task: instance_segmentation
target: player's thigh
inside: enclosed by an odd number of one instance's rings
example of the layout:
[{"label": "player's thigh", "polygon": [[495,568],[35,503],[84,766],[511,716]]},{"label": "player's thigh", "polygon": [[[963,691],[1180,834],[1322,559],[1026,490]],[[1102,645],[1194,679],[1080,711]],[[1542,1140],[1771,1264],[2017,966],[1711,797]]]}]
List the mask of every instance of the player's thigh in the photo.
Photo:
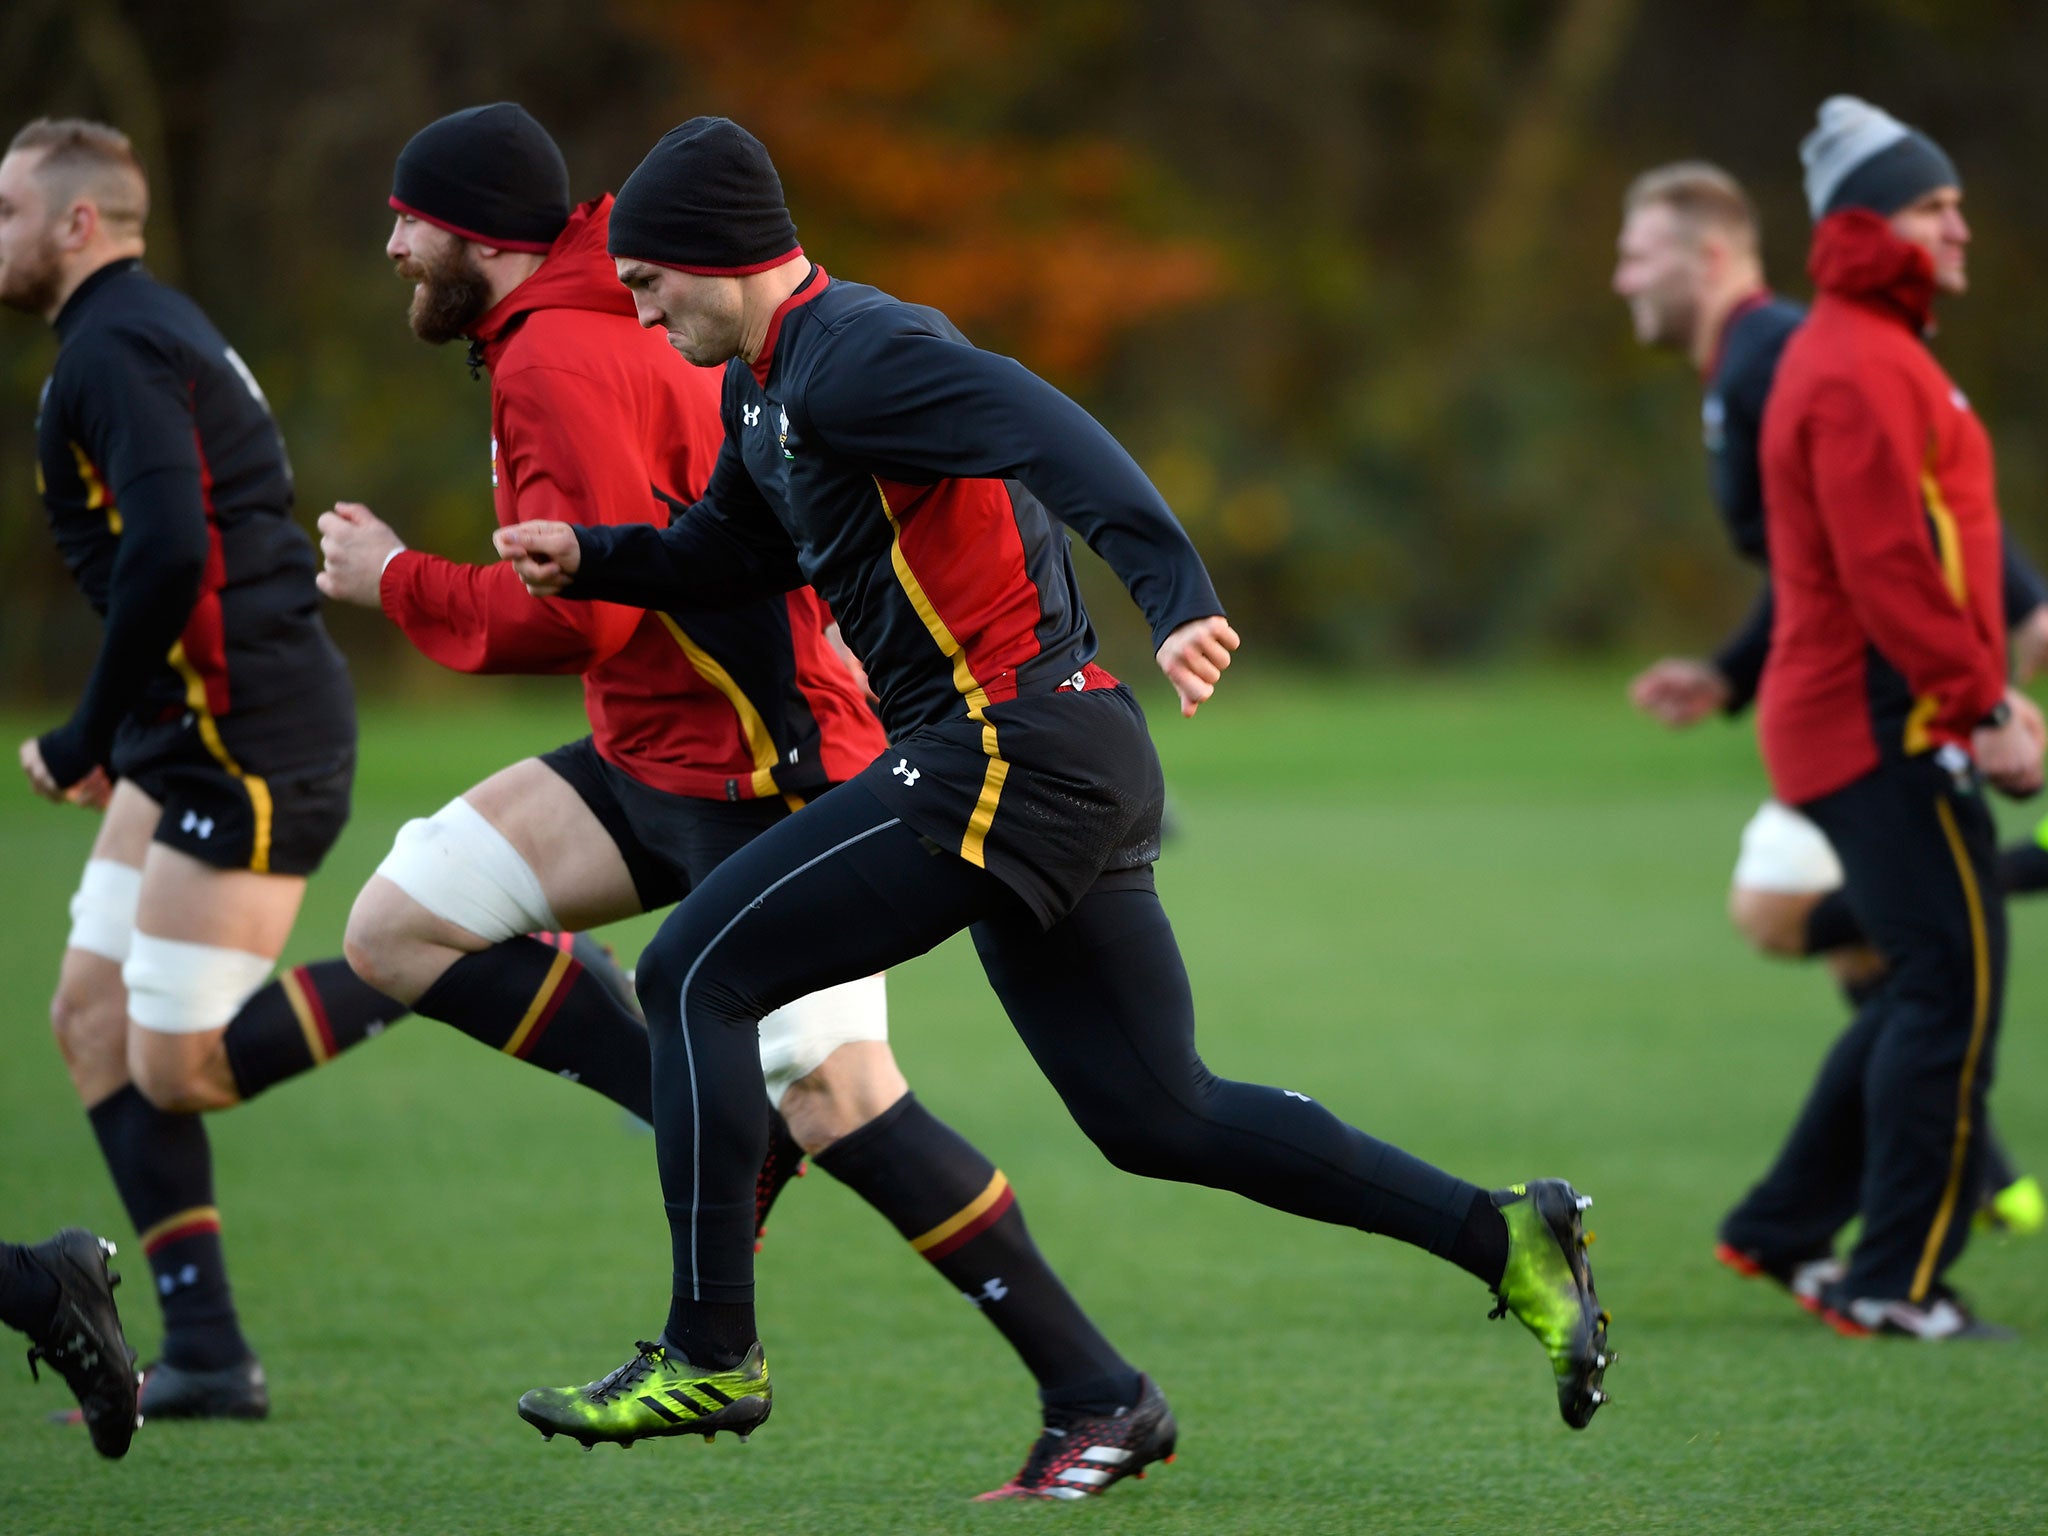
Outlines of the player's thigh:
[{"label": "player's thigh", "polygon": [[1079,1123],[1097,1140],[1128,1121],[1153,1125],[1198,1104],[1211,1077],[1196,1048],[1193,998],[1186,970],[1168,919],[1153,889],[1139,881],[1092,889],[1063,920],[1044,932],[1022,907],[996,913],[972,930],[978,957],[1019,1037]]},{"label": "player's thigh", "polygon": [[808,994],[866,978],[925,951],[975,920],[1006,893],[994,877],[952,854],[935,849],[858,784],[846,784],[770,828],[718,867],[671,913],[642,959],[639,988],[653,1028],[673,1018],[686,987],[688,1008],[751,1021]]},{"label": "player's thigh", "polygon": [[1765,802],[1745,825],[1729,894],[1729,920],[1752,946],[1766,953],[1794,956],[1805,954],[1806,921],[1816,903],[1844,883],[1841,862],[1824,832],[1808,817],[1774,800]]},{"label": "player's thigh", "polygon": [[461,797],[495,828],[533,871],[557,921],[551,927],[578,929],[594,927],[640,913],[643,909],[627,860],[598,816],[565,778],[537,758],[523,760],[486,779]]}]

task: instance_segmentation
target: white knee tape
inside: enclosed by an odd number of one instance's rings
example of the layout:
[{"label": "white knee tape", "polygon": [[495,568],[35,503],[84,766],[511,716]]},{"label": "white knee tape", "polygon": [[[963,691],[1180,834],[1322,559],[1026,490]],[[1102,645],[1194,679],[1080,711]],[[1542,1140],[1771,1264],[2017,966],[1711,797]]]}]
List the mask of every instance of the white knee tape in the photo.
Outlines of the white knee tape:
[{"label": "white knee tape", "polygon": [[182,1034],[209,1032],[224,1027],[268,978],[274,962],[270,958],[228,948],[161,938],[137,932],[122,974],[128,991],[130,1019],[138,1026],[161,1033]]},{"label": "white knee tape", "polygon": [[458,797],[428,819],[406,822],[377,872],[435,915],[493,944],[526,933],[560,927],[538,877],[508,839],[468,802]]},{"label": "white knee tape", "polygon": [[70,903],[71,926],[67,947],[87,951],[118,963],[126,961],[130,951],[142,877],[141,870],[109,859],[88,859],[79,886]]},{"label": "white knee tape", "polygon": [[887,1009],[884,977],[879,974],[809,994],[764,1017],[759,1024],[761,1062],[770,1103],[778,1106],[790,1086],[816,1070],[839,1045],[860,1041],[887,1041]]},{"label": "white knee tape", "polygon": [[1844,884],[1843,868],[1825,835],[1810,819],[1774,800],[1764,803],[1743,830],[1739,858],[1731,881],[1737,888],[1787,894],[1821,894]]}]

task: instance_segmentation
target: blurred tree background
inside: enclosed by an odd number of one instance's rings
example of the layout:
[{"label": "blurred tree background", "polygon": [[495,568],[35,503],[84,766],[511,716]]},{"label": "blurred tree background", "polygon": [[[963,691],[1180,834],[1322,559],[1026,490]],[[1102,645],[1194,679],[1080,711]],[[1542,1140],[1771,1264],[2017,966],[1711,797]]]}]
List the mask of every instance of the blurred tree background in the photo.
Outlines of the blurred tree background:
[{"label": "blurred tree background", "polygon": [[[1776,285],[1803,298],[1806,227],[1795,148],[1824,94],[1854,90],[1933,133],[1963,169],[1976,238],[1972,296],[1945,309],[1938,350],[1994,430],[2007,517],[2039,552],[2048,540],[2048,475],[2037,420],[2048,379],[2048,290],[2028,277],[2048,255],[2048,204],[2030,157],[2048,137],[2048,8],[2012,0],[1447,0],[1427,7],[1379,0],[791,0],[777,4],[352,0],[10,0],[0,11],[0,92],[17,122],[41,113],[103,116],[133,135],[155,177],[150,263],[201,301],[262,378],[292,447],[304,523],[335,499],[365,499],[423,548],[488,558],[487,396],[458,355],[414,342],[382,250],[391,161],[408,135],[438,114],[489,99],[522,100],[562,141],[579,198],[616,186],[664,129],[700,111],[737,116],[776,154],[807,250],[831,270],[946,309],[980,344],[1016,355],[1080,397],[1130,446],[1192,530],[1250,644],[1318,666],[1462,662],[1701,646],[1743,609],[1753,579],[1725,550],[1705,494],[1694,380],[1681,360],[1639,352],[1607,287],[1621,190],[1647,164],[1704,154],[1751,184]],[[52,341],[32,318],[0,318],[0,553],[13,579],[0,619],[0,660],[13,698],[63,699],[83,675],[97,632],[50,550],[33,489],[31,420]],[[393,686],[434,686],[387,625],[351,610],[333,621],[362,674]],[[1097,608],[1120,647],[1140,643],[1126,603]]]}]

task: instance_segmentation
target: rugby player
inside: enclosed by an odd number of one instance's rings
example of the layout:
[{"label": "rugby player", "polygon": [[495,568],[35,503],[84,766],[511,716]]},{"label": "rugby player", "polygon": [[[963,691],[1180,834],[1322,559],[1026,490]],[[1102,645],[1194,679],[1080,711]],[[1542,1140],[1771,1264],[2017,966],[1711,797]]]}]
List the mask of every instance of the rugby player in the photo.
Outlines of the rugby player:
[{"label": "rugby player", "polygon": [[[592,734],[505,769],[406,829],[354,907],[346,950],[365,979],[427,1015],[473,1026],[484,1017],[538,1037],[565,1011],[623,1012],[603,988],[573,989],[574,964],[523,935],[530,927],[594,926],[670,905],[805,801],[864,770],[886,744],[861,688],[830,643],[830,614],[810,589],[656,611],[533,599],[507,564],[467,565],[408,548],[368,508],[348,503],[321,517],[325,592],[385,611],[424,654],[458,671],[582,674]],[[721,370],[692,367],[641,327],[605,253],[611,198],[572,208],[564,158],[543,127],[514,103],[458,111],[419,131],[396,161],[388,255],[413,289],[411,325],[429,343],[465,338],[490,378],[495,513],[503,526],[549,518],[592,526],[658,526],[701,493],[719,451]],[[778,1008],[762,1022],[751,1096],[763,1081],[797,1145],[876,1208],[1006,1336],[1036,1378],[1046,1414],[1082,1438],[1138,1401],[1142,1379],[1090,1322],[1037,1251],[1003,1174],[910,1094],[888,1046],[883,979],[871,970]],[[776,1152],[732,1213],[755,1232],[792,1149]],[[646,1411],[683,1425],[702,1404],[686,1396]],[[644,1030],[633,1065],[649,1073]],[[1030,1494],[1089,1485],[1032,1483]]]},{"label": "rugby player", "polygon": [[1831,1049],[1773,1167],[1722,1222],[1722,1241],[1773,1274],[1832,1261],[1841,1229],[1860,1216],[1860,1232],[1816,1297],[1824,1317],[1845,1334],[1892,1333],[1931,1341],[1992,1335],[1944,1281],[1968,1241],[1970,1198],[1981,1185],[1984,1116],[2002,1010],[2007,938],[1988,788],[2023,797],[2042,788],[2041,716],[2009,686],[2000,581],[2002,539],[1988,432],[1925,345],[1937,294],[1966,292],[1968,230],[1956,168],[1931,138],[1854,96],[1828,98],[1800,149],[1815,229],[1809,266],[1819,291],[1810,317],[1787,343],[1764,417],[1761,463],[1777,619],[1759,693],[1759,743],[1777,797],[1815,822],[1842,863],[1851,899],[1890,966],[1885,982]]},{"label": "rugby player", "polygon": [[[1686,354],[1703,379],[1702,423],[1714,500],[1736,554],[1760,568],[1767,566],[1759,439],[1764,410],[1784,347],[1805,316],[1804,308],[1773,294],[1765,282],[1754,205],[1734,177],[1706,162],[1683,161],[1647,170],[1627,190],[1612,287],[1628,305],[1638,342]],[[1734,926],[1760,953],[1823,957],[1852,1003],[1860,1006],[1881,985],[1886,964],[1864,935],[1833,850],[1813,822],[1775,800],[1766,800],[1743,830],[1727,906]],[[1668,726],[1684,729],[1717,712],[1737,716],[1751,704],[1770,647],[1773,606],[1767,573],[1751,612],[1711,659],[1664,658],[1643,671],[1630,687],[1637,708]],[[2003,548],[2004,602],[2016,678],[2024,683],[2048,655],[2048,590],[2007,531]],[[2017,1230],[2039,1230],[2045,1218],[2039,1181],[2017,1173],[1988,1127],[1980,1217]],[[2048,888],[2048,853],[2032,840],[2005,849],[1998,863],[2000,882],[2008,894]],[[1723,1244],[1721,1258],[1741,1269],[1743,1259]],[[1809,1273],[1797,1285],[1810,1299],[1817,1279]]]},{"label": "rugby player", "polygon": [[[672,1305],[658,1341],[589,1386],[528,1392],[519,1411],[544,1431],[623,1442],[674,1432],[666,1402],[702,1397],[689,1432],[749,1431],[768,1417],[772,1391],[755,1321],[746,1192],[767,1142],[755,1023],[794,998],[907,960],[966,927],[1011,1021],[1085,1132],[1123,1169],[1233,1190],[1289,1212],[1399,1237],[1475,1273],[1545,1344],[1566,1422],[1583,1428],[1603,1399],[1607,1328],[1583,1254],[1582,1198],[1560,1179],[1488,1192],[1345,1125],[1305,1094],[1217,1079],[1196,1054],[1189,982],[1153,885],[1161,776],[1136,700],[1102,667],[1055,516],[1107,559],[1144,611],[1186,716],[1210,697],[1238,642],[1192,545],[1135,463],[1087,414],[1014,362],[975,349],[938,313],[829,276],[804,256],[765,147],[730,120],[698,117],[667,134],[617,194],[607,246],[645,324],[698,365],[723,364],[724,441],[705,493],[667,527],[529,522],[499,529],[495,542],[535,593],[655,606],[773,596],[813,583],[868,672],[891,743],[877,763],[759,835],[685,898],[644,955],[637,980],[654,1050],[657,1155],[673,1237]],[[1139,1469],[1172,1441],[1149,1387],[1125,1420],[1078,1439],[1048,1424],[1024,1475],[1073,1474],[1105,1484]]]},{"label": "rugby player", "polygon": [[[305,883],[345,824],[355,760],[355,713],[347,668],[320,624],[311,544],[291,521],[292,479],[281,439],[253,375],[196,306],[142,270],[148,182],[125,136],[99,123],[39,120],[20,131],[0,164],[0,301],[50,320],[61,344],[38,417],[39,480],[56,541],[85,596],[104,619],[104,637],[83,697],[67,723],[20,746],[21,767],[39,795],[105,809],[77,895],[51,1016],[58,1044],[153,1272],[166,1332],[141,1398],[150,1417],[263,1417],[269,1403],[263,1370],[239,1327],[223,1252],[207,1134],[197,1112],[228,1107],[335,1057],[405,1011],[361,982],[339,957],[268,978],[299,909]],[[629,1020],[635,1069],[614,1082],[601,1069],[626,1049],[557,1029],[539,1065],[573,1074],[646,1114],[645,1030]]]},{"label": "rugby player", "polygon": [[34,1374],[38,1360],[54,1366],[75,1395],[96,1450],[112,1460],[125,1455],[138,1422],[139,1372],[121,1326],[113,1291],[120,1279],[107,1268],[116,1246],[81,1228],[67,1228],[35,1246],[0,1241],[0,1322],[29,1336],[28,1362]]}]

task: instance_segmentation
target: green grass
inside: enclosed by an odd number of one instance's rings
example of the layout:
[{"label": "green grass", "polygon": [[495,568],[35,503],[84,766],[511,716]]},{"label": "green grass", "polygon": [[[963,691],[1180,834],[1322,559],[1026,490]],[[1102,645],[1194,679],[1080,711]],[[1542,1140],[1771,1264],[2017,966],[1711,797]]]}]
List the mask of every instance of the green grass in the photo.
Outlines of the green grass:
[{"label": "green grass", "polygon": [[[1193,725],[1152,709],[1183,825],[1160,880],[1194,975],[1206,1055],[1218,1070],[1308,1090],[1362,1126],[1484,1183],[1562,1172],[1598,1197],[1596,1258],[1623,1360],[1608,1381],[1619,1402],[1581,1436],[1561,1427],[1540,1353],[1472,1281],[1407,1248],[1289,1219],[1213,1192],[1143,1183],[1112,1172],[1062,1117],[958,941],[891,976],[896,1050],[923,1097],[1006,1167],[1045,1249],[1107,1330],[1167,1387],[1183,1423],[1179,1463],[1083,1508],[975,1508],[964,1497],[1009,1475],[1034,1430],[1030,1383],[988,1328],[844,1190],[820,1174],[791,1189],[763,1257],[761,1308],[779,1395],[775,1422],[749,1445],[658,1442],[627,1455],[542,1443],[511,1411],[526,1386],[590,1378],[660,1323],[667,1258],[650,1148],[606,1104],[417,1021],[211,1126],[242,1312],[271,1372],[276,1412],[265,1426],[150,1425],[122,1465],[98,1464],[81,1435],[42,1424],[61,1391],[0,1368],[0,1531],[991,1533],[1056,1523],[1097,1532],[2026,1532],[2048,1524],[2041,1477],[2048,1410],[2048,1239],[1977,1242],[1957,1273],[1985,1313],[2026,1331],[2017,1346],[1943,1348],[1839,1341],[1763,1286],[1738,1284],[1709,1261],[1715,1219],[1764,1165],[1842,1011],[1820,973],[1751,958],[1720,917],[1736,833],[1762,786],[1740,728],[1670,738],[1626,714],[1615,677],[1539,675],[1337,689],[1245,674]],[[0,1224],[21,1238],[79,1219],[130,1236],[42,1023],[88,822],[21,793],[0,807],[9,871],[0,940],[11,988],[0,1098]],[[507,760],[572,733],[575,703],[558,693],[474,690],[472,707],[372,714],[355,823],[312,891],[291,955],[333,953],[346,905],[400,822]],[[2048,1166],[2042,910],[2020,911],[1998,1112],[2021,1162]],[[123,1292],[145,1354],[159,1328],[145,1282]]]}]

